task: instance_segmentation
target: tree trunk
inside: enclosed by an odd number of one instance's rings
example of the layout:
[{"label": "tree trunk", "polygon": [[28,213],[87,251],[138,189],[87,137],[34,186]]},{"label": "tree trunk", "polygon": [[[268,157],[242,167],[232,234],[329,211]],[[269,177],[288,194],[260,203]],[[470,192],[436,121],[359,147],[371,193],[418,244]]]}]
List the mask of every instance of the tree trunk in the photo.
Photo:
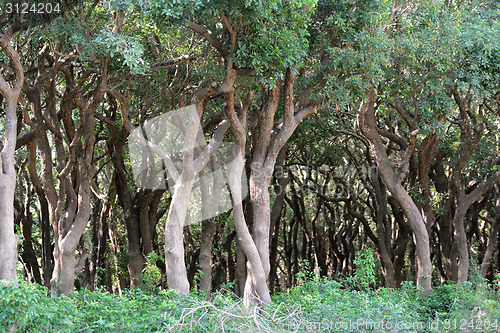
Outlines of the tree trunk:
[{"label": "tree trunk", "polygon": [[377,207],[376,225],[377,225],[378,242],[382,264],[382,271],[384,278],[386,287],[391,288],[396,288],[396,285],[394,273],[394,266],[392,261],[392,257],[390,253],[391,246],[390,239],[388,239],[384,220],[386,219],[386,204],[387,206],[385,191],[385,187],[382,187],[379,180],[378,170],[376,166],[371,166],[369,174],[373,184],[375,192]]},{"label": "tree trunk", "polygon": [[455,242],[457,247],[459,263],[458,270],[458,278],[457,282],[459,283],[467,281],[469,268],[469,250],[465,228],[465,216],[469,208],[494,186],[494,185],[500,181],[500,170],[495,173],[477,187],[470,194],[465,194],[459,179],[459,174],[454,174],[454,185],[457,189],[458,195],[457,202],[457,206],[453,220],[456,236]]},{"label": "tree trunk", "polygon": [[246,280],[247,269],[246,268],[246,258],[245,253],[238,239],[236,241],[236,267],[235,271],[236,279],[235,294],[242,298],[244,297],[244,288]]},{"label": "tree trunk", "polygon": [[250,200],[252,206],[253,220],[253,224],[252,235],[260,256],[266,278],[268,277],[270,270],[269,254],[270,242],[270,226],[271,222],[270,215],[270,197],[268,188],[270,181],[270,176],[258,181],[256,178],[261,178],[264,173],[269,173],[260,168],[252,170],[253,177],[250,178],[249,186]]},{"label": "tree trunk", "polygon": [[247,277],[245,285],[243,302],[248,306],[253,302],[265,307],[271,300],[267,283],[267,277],[259,250],[246,225],[243,209],[243,202],[241,185],[242,173],[244,169],[244,165],[241,154],[239,163],[233,163],[234,167],[229,176],[229,182],[233,199],[233,210],[234,222],[239,242],[248,260],[248,264]]},{"label": "tree trunk", "polygon": [[216,225],[212,218],[202,221],[202,238],[200,250],[199,261],[200,268],[203,274],[201,278],[200,285],[200,290],[204,290],[208,296],[210,294],[212,282],[212,244],[216,229]]},{"label": "tree trunk", "polygon": [[18,237],[14,232],[14,196],[16,180],[15,176],[14,164],[9,165],[7,155],[2,152],[1,168],[0,173],[0,280],[9,280],[11,281],[16,279],[17,249]]},{"label": "tree trunk", "polygon": [[[130,279],[130,288],[138,288],[142,283],[142,272],[144,265],[144,259],[140,247],[140,231],[138,219],[139,219],[133,206],[133,200],[128,186],[127,177],[123,155],[123,146],[125,142],[125,135],[126,131],[123,129],[119,138],[111,138],[108,142],[108,147],[115,170],[116,174],[116,189],[119,203],[123,209],[128,241],[128,268]],[[126,105],[121,105],[120,111],[125,112]]]},{"label": "tree trunk", "polygon": [[5,101],[5,114],[6,118],[3,141],[3,148],[0,154],[0,280],[16,280],[17,250],[18,237],[14,231],[14,198],[16,182],[15,161],[15,149],[17,137],[17,120],[16,111],[19,95],[24,82],[24,72],[18,54],[11,44],[11,40],[15,32],[21,29],[25,22],[21,14],[21,18],[15,21],[4,33],[0,34],[0,46],[7,55],[15,74],[15,80],[12,88],[1,74],[0,77],[0,93],[3,97]]},{"label": "tree trunk", "polygon": [[152,210],[151,204],[152,190],[148,189],[144,189],[140,191],[140,192],[138,197],[136,201],[136,206],[139,210],[137,214],[139,222],[140,232],[141,237],[142,241],[142,251],[144,256],[146,256],[153,251],[152,238],[153,233],[151,229],[151,223],[150,214],[154,216],[157,212]]},{"label": "tree trunk", "polygon": [[372,86],[367,93],[368,101],[361,104],[358,114],[358,121],[359,127],[366,138],[369,140],[382,180],[398,202],[407,217],[412,230],[416,247],[417,265],[417,285],[423,288],[422,295],[428,295],[431,291],[431,285],[432,265],[430,257],[430,251],[429,236],[422,216],[418,208],[404,187],[401,185],[399,177],[394,171],[390,163],[383,143],[377,131],[377,126],[374,109],[375,104],[374,87]]},{"label": "tree trunk", "polygon": [[[75,254],[76,248],[89,220],[91,214],[90,185],[91,180],[95,174],[90,167],[92,154],[88,155],[83,155],[79,160],[79,166],[78,170],[80,182],[78,192],[78,208],[73,217],[71,212],[60,219],[56,225],[58,231],[55,245],[54,256],[55,266],[51,282],[51,287],[58,295],[63,294],[67,295],[74,289],[74,283],[75,271],[77,262]],[[86,136],[84,140],[87,141],[87,153],[93,151],[93,145],[94,141],[93,132],[94,122],[91,120],[87,128]]]},{"label": "tree trunk", "polygon": [[29,278],[31,281],[42,285],[42,281],[40,273],[40,270],[36,254],[33,248],[32,229],[33,221],[31,213],[29,209],[29,204],[32,199],[32,193],[26,193],[27,198],[24,205],[16,199],[15,201],[15,205],[18,215],[16,224],[19,223],[22,236],[22,259]]},{"label": "tree trunk", "polygon": [[189,293],[190,286],[188,281],[184,253],[184,245],[183,230],[194,180],[194,174],[183,173],[180,177],[179,183],[176,184],[165,226],[165,248],[166,270],[168,287],[186,295]]},{"label": "tree trunk", "polygon": [[490,228],[490,233],[487,246],[481,266],[481,277],[486,278],[491,265],[491,261],[495,250],[497,247],[499,235],[500,227],[500,198],[498,198],[496,205],[496,211],[494,219]]},{"label": "tree trunk", "polygon": [[402,272],[405,262],[406,253],[409,236],[409,232],[408,227],[404,220],[404,216],[397,204],[396,200],[392,197],[389,197],[389,202],[391,206],[394,217],[399,227],[398,237],[396,241],[398,245],[396,256],[394,260],[394,275],[395,283],[397,288],[401,287],[402,277]]},{"label": "tree trunk", "polygon": [[112,179],[112,184],[109,186],[101,212],[98,223],[97,236],[97,248],[95,251],[97,252],[96,269],[96,277],[102,285],[106,286],[107,292],[112,292],[111,280],[109,263],[107,259],[109,250],[108,246],[109,228],[108,220],[110,217],[111,206],[116,197],[116,193],[112,189],[115,177],[113,174]]},{"label": "tree trunk", "polygon": [[75,253],[76,246],[68,249],[64,249],[58,246],[54,251],[55,267],[54,265],[53,277],[51,281],[51,289],[55,291],[58,296],[62,294],[67,295],[72,291],[74,287],[75,269],[77,262],[76,258]]},{"label": "tree trunk", "polygon": [[36,151],[37,145],[36,140],[28,144],[28,161],[27,166],[30,179],[35,189],[38,199],[40,207],[40,212],[39,217],[42,241],[41,254],[41,261],[43,276],[43,285],[46,287],[50,287],[50,281],[53,270],[53,256],[51,248],[51,234],[50,229],[49,206],[36,169]]},{"label": "tree trunk", "polygon": [[459,283],[467,281],[468,277],[469,265],[469,251],[466,233],[465,231],[464,218],[466,213],[469,206],[464,203],[458,203],[453,220],[453,225],[455,229],[455,243],[457,247],[458,255],[458,278],[457,282]]}]

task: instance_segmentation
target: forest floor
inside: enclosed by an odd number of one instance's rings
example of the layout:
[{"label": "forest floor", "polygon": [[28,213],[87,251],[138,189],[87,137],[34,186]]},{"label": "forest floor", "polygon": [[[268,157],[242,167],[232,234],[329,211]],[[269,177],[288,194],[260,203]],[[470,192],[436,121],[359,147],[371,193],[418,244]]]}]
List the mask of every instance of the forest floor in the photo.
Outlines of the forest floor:
[{"label": "forest floor", "polygon": [[484,283],[465,283],[460,285],[448,284],[436,287],[430,296],[421,299],[419,289],[408,283],[398,290],[382,288],[377,290],[369,289],[360,290],[352,279],[341,282],[312,278],[301,282],[299,286],[273,296],[273,303],[263,310],[256,307],[246,307],[228,288],[215,292],[209,300],[200,292],[192,292],[187,298],[170,291],[148,291],[140,290],[126,291],[120,296],[103,291],[91,292],[85,289],[75,292],[69,297],[47,297],[45,289],[27,282],[0,283],[0,331],[8,331],[15,324],[16,332],[489,332],[500,332],[500,297],[497,287]]}]

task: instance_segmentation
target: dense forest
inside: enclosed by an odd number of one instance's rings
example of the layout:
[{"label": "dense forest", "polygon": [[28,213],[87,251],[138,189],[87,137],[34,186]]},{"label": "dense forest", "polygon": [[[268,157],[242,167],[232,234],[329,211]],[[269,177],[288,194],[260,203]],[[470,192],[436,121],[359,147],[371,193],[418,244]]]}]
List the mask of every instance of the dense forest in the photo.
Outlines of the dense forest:
[{"label": "dense forest", "polygon": [[71,294],[74,290],[105,291],[120,295],[134,289],[153,291],[174,290],[186,295],[194,289],[210,296],[225,288],[232,291],[247,305],[270,306],[273,295],[292,289],[307,275],[338,281],[351,277],[373,260],[375,264],[365,287],[401,288],[413,282],[423,298],[445,283],[465,284],[472,279],[494,283],[500,279],[500,4],[494,0],[178,0],[47,0],[34,2],[2,0],[0,18],[0,218],[0,280],[25,279],[48,288],[54,296]]}]

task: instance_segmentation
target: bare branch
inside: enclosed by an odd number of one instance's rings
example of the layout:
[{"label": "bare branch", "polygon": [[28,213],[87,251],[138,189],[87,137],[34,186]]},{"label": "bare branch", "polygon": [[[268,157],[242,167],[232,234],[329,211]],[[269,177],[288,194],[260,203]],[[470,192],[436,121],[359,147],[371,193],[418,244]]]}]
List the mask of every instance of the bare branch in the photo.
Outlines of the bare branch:
[{"label": "bare branch", "polygon": [[229,57],[229,53],[225,48],[222,42],[218,39],[213,36],[212,35],[204,26],[191,21],[187,19],[186,20],[187,25],[188,23],[188,27],[202,36],[213,46],[214,46],[221,55],[223,57],[226,59]]},{"label": "bare branch", "polygon": [[210,158],[213,154],[220,146],[222,144],[223,138],[227,130],[229,129],[230,123],[228,120],[224,119],[218,126],[215,132],[211,141],[204,149],[202,153],[198,156],[194,162],[193,167],[195,173],[200,172],[205,166],[208,162]]}]

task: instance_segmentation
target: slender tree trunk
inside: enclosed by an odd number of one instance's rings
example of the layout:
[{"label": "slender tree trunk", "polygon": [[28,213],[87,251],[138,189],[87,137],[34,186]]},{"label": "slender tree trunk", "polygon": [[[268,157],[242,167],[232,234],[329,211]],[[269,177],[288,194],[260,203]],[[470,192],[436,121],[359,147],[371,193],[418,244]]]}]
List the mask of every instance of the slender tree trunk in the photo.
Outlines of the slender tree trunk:
[{"label": "slender tree trunk", "polygon": [[92,208],[92,212],[90,222],[92,233],[91,243],[90,264],[90,270],[91,290],[96,290],[98,287],[98,282],[96,278],[97,273],[98,245],[98,231],[100,222],[100,218],[102,211],[102,207],[103,205],[102,200],[95,195],[93,195],[93,200],[94,204]]},{"label": "slender tree trunk", "polygon": [[[200,181],[200,189],[202,197],[202,237],[200,249],[199,262],[200,268],[203,274],[200,283],[200,289],[205,291],[207,296],[210,294],[212,282],[212,245],[216,230],[216,226],[211,213],[217,211],[219,206],[224,184],[222,179],[216,175],[203,173],[202,171]],[[229,251],[226,250],[228,257],[228,272],[231,270],[232,262],[230,250],[231,246],[231,241],[228,245]],[[213,186],[212,196],[210,193],[208,183],[208,182],[212,180]]]},{"label": "slender tree trunk", "polygon": [[115,268],[118,281],[117,282],[117,286],[118,292],[121,296],[123,290],[127,287],[125,278],[120,263],[122,256],[122,249],[123,247],[118,237],[116,222],[115,214],[110,214],[109,227],[108,231],[112,250],[113,248],[114,262]]},{"label": "slender tree trunk", "polygon": [[200,268],[203,273],[200,283],[200,290],[204,290],[208,296],[210,294],[212,282],[212,244],[216,229],[216,225],[212,218],[202,221],[202,239],[201,243],[199,260]]},{"label": "slender tree trunk", "polygon": [[497,247],[499,235],[500,227],[500,198],[498,198],[496,205],[496,211],[494,219],[490,228],[490,233],[487,246],[481,266],[481,277],[486,278],[491,265],[491,261],[495,250]]},{"label": "slender tree trunk", "polygon": [[108,220],[110,217],[111,206],[117,196],[113,189],[115,180],[114,174],[111,178],[113,183],[109,185],[108,193],[106,195],[98,222],[97,237],[97,245],[96,276],[102,285],[106,286],[107,292],[112,292],[111,280],[109,263],[107,259],[109,250],[108,246],[109,228]]},{"label": "slender tree trunk", "polygon": [[3,97],[5,101],[5,125],[3,141],[3,148],[0,154],[0,280],[16,280],[17,249],[18,237],[14,231],[14,198],[16,182],[15,161],[15,149],[17,137],[17,120],[16,111],[19,95],[24,82],[24,74],[20,59],[18,54],[11,44],[14,33],[22,28],[25,22],[21,15],[21,18],[15,21],[4,33],[0,34],[0,47],[7,54],[16,77],[12,88],[1,74],[0,77],[0,93]]},{"label": "slender tree trunk", "polygon": [[458,283],[462,282],[467,281],[468,277],[469,267],[469,251],[466,233],[465,231],[464,218],[468,208],[465,204],[459,204],[456,209],[453,221],[454,229],[455,227],[455,242],[457,247],[458,255]]},{"label": "slender tree trunk", "polygon": [[404,220],[404,216],[397,204],[396,200],[391,197],[389,201],[391,206],[394,217],[399,227],[398,236],[396,242],[398,244],[396,256],[394,260],[394,275],[395,283],[397,288],[401,287],[402,277],[402,272],[405,262],[406,253],[409,236],[409,232],[408,227]]},{"label": "slender tree trunk", "polygon": [[358,123],[360,128],[364,135],[370,142],[382,180],[398,202],[407,217],[412,230],[416,247],[417,265],[417,285],[423,288],[422,295],[428,295],[431,291],[431,285],[432,265],[430,257],[430,250],[429,235],[422,216],[418,208],[404,187],[401,185],[399,177],[393,170],[388,158],[385,147],[377,131],[377,127],[374,110],[375,101],[373,85],[368,91],[368,101],[361,104],[358,115]]},{"label": "slender tree trunk", "polygon": [[5,153],[2,157],[2,169],[0,172],[0,280],[16,280],[17,250],[18,237],[14,232],[14,197],[16,178],[14,167],[9,165],[7,156]]},{"label": "slender tree trunk", "polygon": [[50,281],[53,270],[53,256],[51,248],[51,235],[50,228],[49,205],[36,170],[36,151],[37,145],[36,141],[28,143],[28,161],[27,166],[30,179],[35,189],[38,199],[40,207],[40,212],[39,217],[42,241],[41,254],[41,261],[43,276],[43,285],[46,287],[50,287]]},{"label": "slender tree trunk", "polygon": [[245,253],[238,239],[236,241],[236,267],[235,271],[236,279],[236,287],[235,294],[242,298],[244,297],[244,288],[246,280],[247,269],[246,268],[246,258]]},{"label": "slender tree trunk", "polygon": [[[223,264],[225,273],[225,281],[231,282],[236,280],[236,263],[232,253],[233,248],[232,244],[235,239],[236,235],[236,231],[234,230],[227,235],[222,245],[224,256],[217,254]],[[245,263],[242,264],[245,266]]]},{"label": "slender tree trunk", "polygon": [[248,260],[248,266],[247,277],[244,292],[244,302],[247,306],[252,303],[256,303],[265,306],[271,302],[269,291],[266,280],[267,276],[258,247],[251,235],[246,224],[243,209],[243,202],[241,185],[242,173],[244,169],[244,164],[242,159],[240,163],[235,163],[234,168],[230,174],[229,182],[233,199],[233,210],[234,222],[239,242]]},{"label": "slender tree trunk", "polygon": [[382,187],[380,183],[377,167],[375,166],[370,168],[370,175],[375,191],[377,207],[377,226],[378,242],[382,264],[382,271],[384,278],[386,287],[391,288],[396,288],[396,285],[394,273],[394,267],[390,252],[391,246],[390,239],[387,239],[384,221],[386,217],[386,204],[387,206],[385,191],[385,187]]},{"label": "slender tree trunk", "polygon": [[270,242],[270,226],[271,222],[270,215],[270,196],[268,187],[270,182],[269,176],[263,179],[255,179],[262,177],[263,174],[269,173],[260,168],[251,170],[253,175],[259,175],[250,178],[249,187],[252,209],[254,223],[253,224],[252,235],[260,256],[265,274],[267,280],[270,270],[269,254]]},{"label": "slender tree trunk", "polygon": [[152,234],[150,220],[150,214],[155,215],[157,211],[153,211],[150,202],[151,204],[152,191],[149,189],[142,189],[136,202],[136,206],[138,210],[140,233],[142,241],[142,251],[144,256],[146,256],[153,251],[152,241],[153,243]]},{"label": "slender tree trunk", "polygon": [[188,281],[184,253],[184,246],[183,229],[194,180],[194,173],[187,174],[183,173],[180,178],[173,195],[165,226],[165,248],[166,270],[168,287],[178,291],[186,295],[189,293],[190,286]]},{"label": "slender tree trunk", "polygon": [[271,219],[272,235],[270,256],[271,270],[270,269],[269,286],[270,292],[273,293],[274,291],[275,281],[277,277],[277,270],[278,244],[280,229],[280,223],[286,190],[286,184],[288,183],[288,179],[283,178],[278,180],[280,190],[277,195],[277,197],[273,205],[271,213]]},{"label": "slender tree trunk", "polygon": [[[116,189],[119,203],[123,209],[128,241],[128,268],[130,279],[130,288],[138,288],[142,283],[142,272],[144,265],[144,259],[140,247],[140,232],[137,211],[133,206],[133,199],[128,187],[127,176],[123,155],[123,146],[125,142],[125,130],[123,130],[120,137],[114,140],[108,141],[108,149],[112,159],[116,174]],[[120,111],[124,112],[125,105],[122,105]]]},{"label": "slender tree trunk", "polygon": [[29,209],[29,205],[31,193],[27,193],[26,204],[22,205],[21,203],[16,201],[16,205],[19,215],[19,223],[21,230],[23,246],[22,244],[23,251],[22,254],[22,258],[25,264],[30,280],[41,285],[42,285],[42,281],[40,273],[40,268],[38,263],[36,254],[33,248],[32,230],[33,222],[30,210]]},{"label": "slender tree trunk", "polygon": [[469,208],[494,186],[494,185],[500,181],[500,170],[495,173],[477,187],[470,193],[466,194],[461,185],[458,173],[454,174],[454,184],[458,191],[457,204],[453,221],[456,236],[455,243],[457,247],[459,264],[458,267],[458,284],[467,281],[469,269],[469,250],[466,232],[465,229],[465,216]]}]

